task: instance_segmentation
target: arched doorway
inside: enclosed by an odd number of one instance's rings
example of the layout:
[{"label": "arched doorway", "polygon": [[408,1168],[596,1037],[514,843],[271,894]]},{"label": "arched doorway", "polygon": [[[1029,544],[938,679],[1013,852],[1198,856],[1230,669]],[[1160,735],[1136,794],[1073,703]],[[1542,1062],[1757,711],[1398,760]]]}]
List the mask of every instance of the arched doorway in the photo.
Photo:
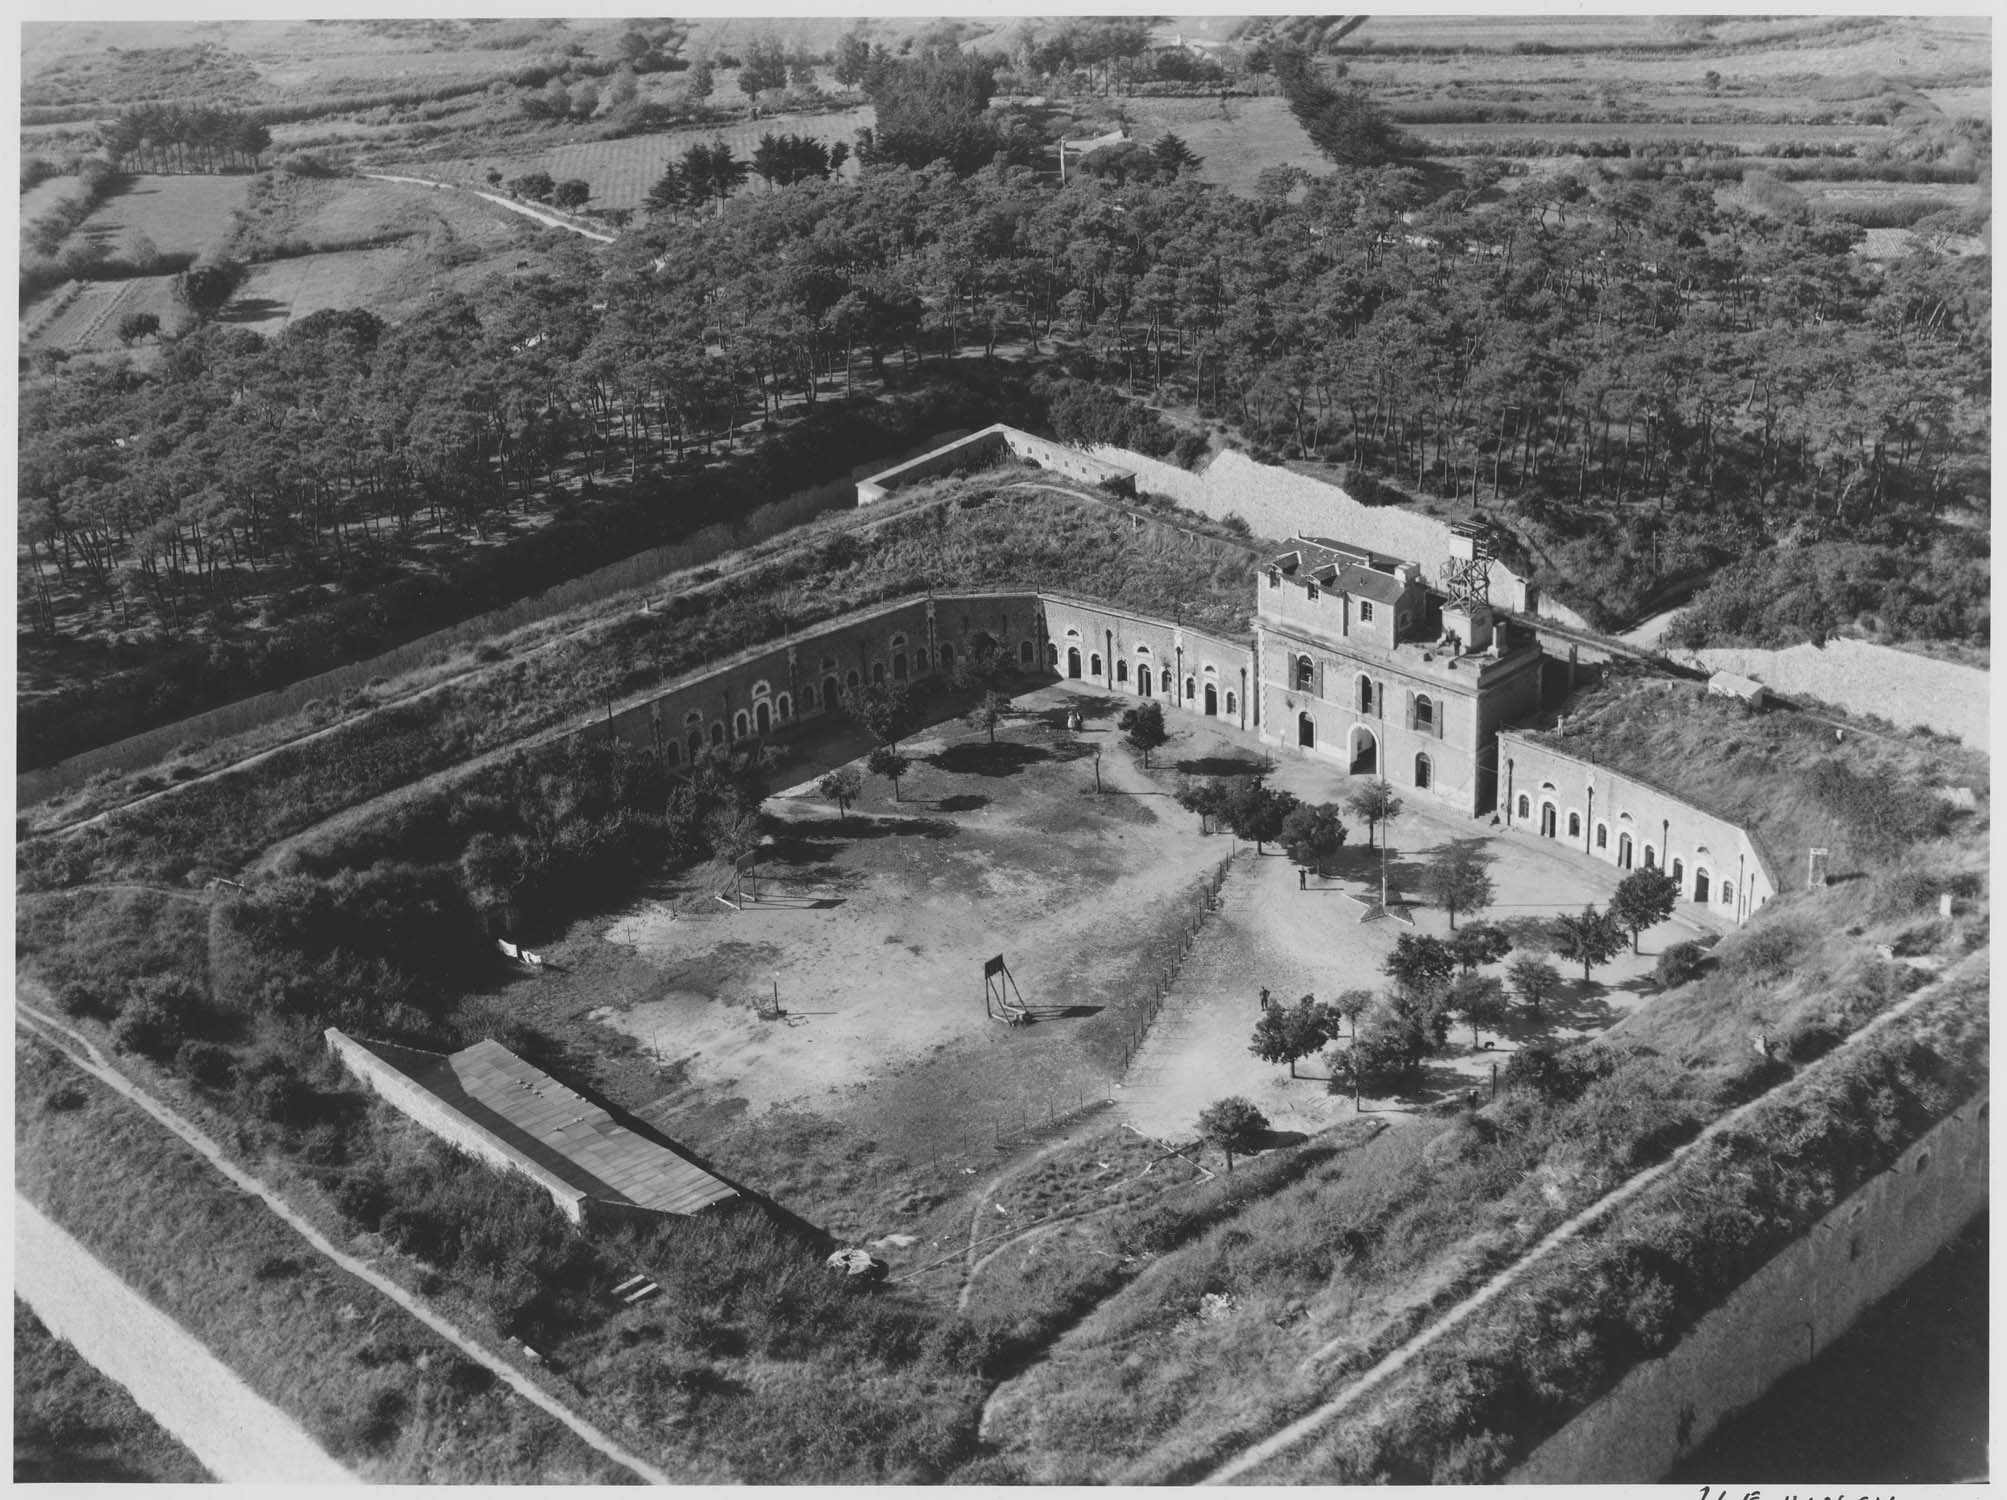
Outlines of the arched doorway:
[{"label": "arched doorway", "polygon": [[1417,789],[1429,789],[1432,784],[1432,762],[1427,754],[1417,754],[1414,763],[1414,784]]},{"label": "arched doorway", "polygon": [[1671,863],[1670,872],[1671,878],[1677,887],[1684,888],[1684,870],[1682,860],[1676,858]]},{"label": "arched doorway", "polygon": [[1633,868],[1633,843],[1632,836],[1628,833],[1620,833],[1618,841],[1617,858],[1617,863],[1619,867],[1627,870]]},{"label": "arched doorway", "polygon": [[[1057,670],[1059,660],[1058,645],[1048,642],[1047,647],[1047,664],[1050,669]],[[952,659],[950,648],[944,647],[943,652],[944,663],[951,663]]]},{"label": "arched doorway", "polygon": [[1315,721],[1308,712],[1300,712],[1298,724],[1298,743],[1300,748],[1316,748],[1316,728]]},{"label": "arched doorway", "polygon": [[1218,716],[1218,693],[1214,684],[1208,683],[1204,689],[1204,713],[1208,716]]},{"label": "arched doorway", "polygon": [[777,722],[784,723],[789,721],[792,715],[792,706],[790,697],[786,694],[782,694],[777,697],[775,704],[775,711]]},{"label": "arched doorway", "polygon": [[873,663],[871,671],[873,684],[882,684],[886,679],[886,672],[885,665],[882,661]]},{"label": "arched doorway", "polygon": [[771,726],[770,704],[765,700],[760,700],[755,704],[754,719],[756,729],[759,734],[764,735],[768,732]]},{"label": "arched doorway", "polygon": [[1035,649],[1031,640],[1027,639],[1020,643],[1018,655],[1020,667],[1032,667],[1035,662]]},{"label": "arched doorway", "polygon": [[749,726],[747,716],[744,711],[739,711],[734,714],[733,725],[733,739],[743,739],[747,737]]},{"label": "arched doorway", "polygon": [[1540,832],[1543,837],[1553,838],[1557,836],[1557,812],[1553,803],[1543,803],[1541,807],[1540,822]]},{"label": "arched doorway", "polygon": [[914,670],[917,676],[926,674],[929,668],[929,655],[925,648],[916,648],[914,655]]},{"label": "arched doorway", "polygon": [[1102,677],[1102,660],[1099,653],[1092,653],[1090,657],[1089,668],[1090,675],[1095,678]]},{"label": "arched doorway", "polygon": [[1127,662],[1119,659],[1116,664],[1116,680],[1118,684],[1127,685],[1129,681],[1129,667]]},{"label": "arched doorway", "polygon": [[1352,740],[1352,751],[1349,770],[1351,774],[1373,774],[1377,769],[1377,742],[1373,732],[1362,727],[1354,729]]},{"label": "arched doorway", "polygon": [[714,746],[722,746],[725,742],[725,724],[721,721],[714,721],[711,726],[710,733],[710,743]]},{"label": "arched doorway", "polygon": [[1146,665],[1139,665],[1137,669],[1137,676],[1138,692],[1144,696],[1150,696],[1152,692],[1152,676],[1151,669]]},{"label": "arched doorway", "polygon": [[1708,902],[1710,895],[1710,879],[1708,871],[1703,867],[1697,867],[1695,871],[1693,898],[1695,902],[1704,904]]},{"label": "arched doorway", "polygon": [[687,734],[686,742],[689,755],[693,762],[700,758],[704,745],[702,730],[693,729]]},{"label": "arched doorway", "polygon": [[846,686],[853,690],[859,687],[861,680],[857,669],[850,669],[846,674]]},{"label": "arched doorway", "polygon": [[1082,676],[1082,665],[1079,647],[1069,646],[1067,653],[1067,674],[1069,678],[1078,679]]},{"label": "arched doorway", "polygon": [[839,686],[836,678],[832,675],[824,678],[822,682],[821,703],[824,710],[834,712],[839,702]]},{"label": "arched doorway", "polygon": [[1581,837],[1581,814],[1571,811],[1568,818],[1568,837],[1572,840]]},{"label": "arched doorway", "polygon": [[904,680],[907,676],[907,657],[903,651],[894,654],[892,665],[892,674],[895,679]]},{"label": "arched doorway", "polygon": [[1185,701],[1189,702],[1197,696],[1196,687],[1196,679],[1188,675],[1185,680]]}]

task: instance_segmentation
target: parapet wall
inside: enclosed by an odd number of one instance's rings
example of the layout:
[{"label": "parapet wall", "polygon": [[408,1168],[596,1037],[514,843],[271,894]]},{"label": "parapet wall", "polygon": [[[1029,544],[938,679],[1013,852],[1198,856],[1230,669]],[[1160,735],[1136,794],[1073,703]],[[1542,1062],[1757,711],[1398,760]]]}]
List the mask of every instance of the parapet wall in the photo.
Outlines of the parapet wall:
[{"label": "parapet wall", "polygon": [[880,500],[893,491],[1007,452],[1054,472],[1121,494],[1134,494],[1133,473],[1125,467],[1090,456],[1080,450],[998,423],[951,441],[905,462],[857,481],[857,503],[861,506]]},{"label": "parapet wall", "polygon": [[1755,679],[1779,693],[1816,699],[1852,713],[1877,716],[1892,723],[1948,734],[1979,750],[1989,750],[1990,672],[1853,639],[1834,638],[1823,646],[1803,644],[1780,650],[1727,648],[1668,653],[1674,660],[1713,672],[1724,671]]},{"label": "parapet wall", "polygon": [[1988,1102],[1984,1094],[1968,1102],[1909,1149],[1890,1170],[1867,1183],[1734,1291],[1668,1354],[1635,1367],[1615,1388],[1535,1450],[1505,1482],[1516,1485],[1638,1483],[1659,1479],[1704,1440],[1724,1418],[1755,1401],[1787,1373],[1807,1363],[1848,1329],[1864,1311],[1921,1269],[1988,1201]]},{"label": "parapet wall", "polygon": [[586,1195],[514,1149],[380,1057],[370,1047],[331,1027],[323,1033],[328,1047],[350,1071],[388,1103],[455,1148],[501,1170],[522,1174],[548,1192],[562,1213],[576,1225],[585,1221]]},{"label": "parapet wall", "polygon": [[[1335,484],[1282,467],[1260,464],[1236,450],[1221,452],[1199,473],[1125,449],[1098,444],[1090,450],[1097,457],[1133,471],[1138,489],[1166,496],[1184,507],[1220,520],[1236,514],[1258,534],[1279,538],[1299,535],[1328,537],[1418,564],[1429,581],[1440,586],[1443,563],[1453,554],[1455,541],[1448,523],[1398,506],[1367,506]],[[1582,629],[1587,625],[1576,613],[1545,599],[1502,561],[1492,560],[1489,573],[1491,600],[1504,609],[1541,615]]]}]

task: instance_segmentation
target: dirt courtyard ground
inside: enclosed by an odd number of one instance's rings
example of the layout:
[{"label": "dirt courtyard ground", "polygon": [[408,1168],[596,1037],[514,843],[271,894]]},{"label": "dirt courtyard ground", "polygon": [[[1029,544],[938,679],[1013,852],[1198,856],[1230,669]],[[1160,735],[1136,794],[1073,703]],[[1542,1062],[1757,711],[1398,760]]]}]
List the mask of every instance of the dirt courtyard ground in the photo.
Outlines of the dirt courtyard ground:
[{"label": "dirt courtyard ground", "polygon": [[[1312,1132],[1351,1116],[1352,1100],[1327,1095],[1318,1059],[1306,1060],[1298,1081],[1246,1051],[1261,987],[1284,999],[1377,985],[1397,924],[1361,921],[1353,894],[1377,885],[1378,860],[1357,828],[1328,878],[1299,891],[1295,868],[1273,847],[1257,859],[1245,845],[1148,1042],[1125,1071],[1124,1047],[1157,974],[1174,962],[1195,888],[1229,851],[1227,835],[1206,836],[1170,796],[1180,774],[1263,758],[1251,736],[1172,709],[1172,738],[1145,772],[1114,726],[1125,701],[1065,682],[1019,694],[995,741],[953,719],[903,743],[914,764],[899,791],[872,777],[846,814],[815,792],[820,769],[860,750],[856,734],[839,728],[799,748],[795,783],[768,800],[772,828],[755,877],[758,899],[734,913],[696,883],[668,888],[620,913],[576,928],[553,951],[568,976],[550,998],[634,1040],[647,1075],[629,1095],[640,1116],[731,1170],[737,1141],[761,1123],[812,1122],[858,1165],[854,1190],[839,1193],[803,1160],[794,1202],[841,1234],[901,1230],[897,1203],[940,1201],[966,1173],[989,1170],[1027,1129],[1111,1099],[1118,1118],[1157,1138],[1188,1138],[1200,1107],[1230,1092],[1254,1098],[1279,1130]],[[1608,898],[1612,869],[1529,837],[1415,806],[1394,823],[1390,869],[1412,891],[1429,852],[1450,837],[1488,837],[1500,902],[1484,915],[1509,925]],[[1541,1031],[1561,1039],[1602,1029],[1651,994],[1645,976],[1662,946],[1700,930],[1678,918],[1553,1006]],[[1517,1018],[1474,1051],[1464,1030],[1431,1065],[1430,1093],[1480,1082],[1531,1031]],[[1025,1001],[1051,1014],[1014,1030],[985,1016],[982,964],[1003,953]],[[1281,752],[1270,779],[1307,800],[1342,799],[1349,780],[1335,767]],[[866,1182],[891,1166],[887,1153],[940,1191],[878,1197]],[[784,1192],[772,1174],[792,1170],[766,1153],[752,1187]],[[1415,930],[1446,932],[1444,913],[1417,909]],[[1394,1120],[1425,1101],[1366,1100]],[[1081,733],[1065,729],[1069,707],[1085,715]]]}]

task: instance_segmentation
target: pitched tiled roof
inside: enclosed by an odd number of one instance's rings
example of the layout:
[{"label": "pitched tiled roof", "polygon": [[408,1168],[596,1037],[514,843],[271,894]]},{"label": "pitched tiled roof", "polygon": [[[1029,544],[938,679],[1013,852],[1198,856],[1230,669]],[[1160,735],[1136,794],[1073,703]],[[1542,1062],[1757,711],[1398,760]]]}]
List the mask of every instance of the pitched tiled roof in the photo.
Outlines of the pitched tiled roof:
[{"label": "pitched tiled roof", "polygon": [[1367,568],[1347,565],[1339,570],[1336,586],[1344,592],[1365,599],[1392,604],[1398,601],[1405,591],[1405,586],[1396,578]]}]

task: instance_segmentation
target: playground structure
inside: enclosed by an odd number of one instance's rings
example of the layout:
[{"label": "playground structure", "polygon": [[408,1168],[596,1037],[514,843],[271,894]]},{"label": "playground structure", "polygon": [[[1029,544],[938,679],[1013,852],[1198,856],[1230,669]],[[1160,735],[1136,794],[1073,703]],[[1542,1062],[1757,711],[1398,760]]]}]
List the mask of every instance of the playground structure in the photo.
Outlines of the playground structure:
[{"label": "playground structure", "polygon": [[1026,1005],[1001,953],[986,961],[984,968],[984,992],[986,1013],[989,1019],[1001,1021],[1011,1028],[1026,1024],[1032,1019],[1031,1009]]},{"label": "playground structure", "polygon": [[757,869],[757,850],[750,850],[735,858],[731,875],[723,888],[715,894],[715,899],[735,911],[742,911],[745,904],[758,904]]}]

